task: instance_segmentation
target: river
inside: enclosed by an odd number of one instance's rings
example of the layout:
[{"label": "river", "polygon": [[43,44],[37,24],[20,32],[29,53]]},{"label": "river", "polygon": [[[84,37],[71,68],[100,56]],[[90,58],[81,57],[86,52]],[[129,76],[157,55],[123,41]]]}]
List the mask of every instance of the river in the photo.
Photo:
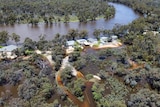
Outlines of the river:
[{"label": "river", "polygon": [[[53,24],[52,26],[48,26],[43,23],[41,23],[36,26],[32,26],[29,24],[16,24],[13,26],[0,26],[0,31],[1,31],[5,30],[9,32],[9,34],[13,33],[13,32],[21,36],[21,42],[23,42],[26,37],[32,38],[34,40],[38,40],[38,36],[42,34],[46,34],[47,35],[46,39],[49,40],[53,39],[55,34],[59,33],[61,34],[65,34],[69,31],[68,30],[73,28],[76,29],[81,30],[85,29],[88,30],[90,37],[95,29],[111,29],[116,25],[114,24],[126,25],[130,23],[134,20],[138,18],[139,16],[139,14],[135,13],[132,9],[122,4],[113,3],[109,3],[109,4],[114,6],[116,10],[116,12],[115,16],[111,19],[107,21],[106,21],[103,19],[99,19],[96,21],[89,22],[85,24],[86,23],[73,22],[67,23],[69,24],[61,23]],[[13,87],[7,85],[5,86],[0,86],[0,92],[5,92],[5,90],[9,90],[13,95],[13,97],[17,97],[17,86]]]},{"label": "river", "polygon": [[51,25],[47,25],[43,23],[39,23],[37,26],[33,26],[30,24],[17,24],[10,26],[12,25],[5,26],[7,25],[0,26],[0,31],[1,31],[5,30],[9,32],[9,34],[12,34],[13,32],[21,36],[21,42],[23,42],[26,37],[28,37],[34,40],[38,40],[40,35],[43,34],[47,35],[46,36],[46,39],[49,40],[53,39],[55,34],[59,33],[61,34],[65,34],[67,33],[69,29],[76,29],[81,30],[85,29],[88,30],[89,36],[91,36],[95,28],[96,29],[111,29],[117,24],[122,25],[126,25],[130,23],[134,20],[138,18],[139,16],[139,14],[138,14],[131,9],[131,8],[126,6],[122,4],[114,3],[109,3],[109,4],[114,6],[116,10],[116,12],[115,16],[111,19],[107,21],[104,19],[99,19],[95,21],[90,21],[86,23],[74,22],[67,23],[67,24],[62,22],[55,24],[55,23]]}]

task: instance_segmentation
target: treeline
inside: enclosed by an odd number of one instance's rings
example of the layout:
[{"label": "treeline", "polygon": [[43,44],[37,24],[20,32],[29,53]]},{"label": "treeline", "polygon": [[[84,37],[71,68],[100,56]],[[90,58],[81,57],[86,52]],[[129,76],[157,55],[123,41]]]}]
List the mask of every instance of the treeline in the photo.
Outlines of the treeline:
[{"label": "treeline", "polygon": [[107,0],[77,0],[79,1],[71,0],[46,0],[40,1],[30,0],[24,1],[26,0],[13,0],[15,1],[9,0],[2,0],[0,6],[1,13],[0,14],[1,17],[0,22],[2,24],[6,24],[23,23],[27,23],[36,24],[41,21],[45,21],[43,22],[48,23],[58,22],[62,21],[62,16],[63,18],[63,22],[67,22],[70,21],[70,17],[77,17],[80,22],[87,22],[87,20],[96,20],[97,17],[103,15],[107,19],[114,16],[115,11],[113,7],[108,5],[106,1]]},{"label": "treeline", "polygon": [[160,4],[158,0],[141,0],[137,2],[137,0],[107,0],[111,2],[121,3],[131,7],[136,11],[142,14],[149,14],[153,13],[157,11],[158,14],[158,10],[159,12],[160,10],[159,8]]}]

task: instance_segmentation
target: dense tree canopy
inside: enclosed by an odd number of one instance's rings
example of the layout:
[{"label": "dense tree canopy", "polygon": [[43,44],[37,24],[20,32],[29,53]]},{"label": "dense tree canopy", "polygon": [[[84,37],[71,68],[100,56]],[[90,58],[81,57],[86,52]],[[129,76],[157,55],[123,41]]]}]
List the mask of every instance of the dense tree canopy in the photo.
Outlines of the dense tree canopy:
[{"label": "dense tree canopy", "polygon": [[26,0],[13,0],[15,1],[9,0],[2,0],[0,6],[1,13],[0,14],[1,17],[0,22],[2,24],[13,24],[17,22],[20,23],[24,22],[25,23],[27,22],[33,24],[37,24],[38,22],[43,20],[46,24],[56,22],[58,22],[62,20],[67,23],[69,20],[70,22],[70,17],[77,17],[77,19],[81,22],[87,22],[87,20],[96,20],[97,17],[103,15],[104,15],[106,19],[107,19],[113,16],[115,11],[113,7],[108,5],[106,1],[106,0],[97,1],[97,0],[72,0],[67,0],[69,1],[63,0],[46,0],[40,1],[30,0],[24,1]]},{"label": "dense tree canopy", "polygon": [[[160,20],[159,9],[160,2],[156,0],[108,0],[111,1],[125,4],[131,7],[136,11],[142,14],[143,17],[137,19],[128,25],[123,26],[117,25],[111,30],[97,29],[92,33],[98,40],[102,34],[105,36],[111,37],[111,35],[117,35],[123,45],[117,48],[109,48],[96,50],[87,46],[83,50],[77,49],[72,53],[66,55],[66,47],[67,49],[66,41],[79,39],[88,37],[88,31],[86,30],[79,31],[76,29],[70,29],[68,33],[65,35],[56,34],[54,40],[46,40],[45,35],[40,35],[38,41],[34,41],[27,37],[21,47],[14,51],[13,51],[18,57],[12,60],[5,57],[4,59],[0,59],[0,89],[1,93],[0,98],[0,106],[5,107],[19,106],[20,107],[50,107],[69,106],[74,107],[75,105],[69,100],[70,96],[67,96],[61,85],[57,86],[56,76],[61,67],[63,59],[67,56],[69,57],[69,62],[70,66],[65,67],[61,72],[60,77],[64,86],[67,91],[71,91],[72,94],[81,101],[84,100],[84,96],[87,85],[85,83],[90,82],[94,82],[91,88],[89,97],[93,98],[97,107],[143,107],[141,106],[150,107],[160,107],[160,49]],[[27,21],[29,23],[38,24],[38,22],[43,20],[46,24],[56,22],[63,20],[67,23],[70,20],[71,16],[77,16],[80,21],[85,22],[88,20],[95,20],[96,17],[103,15],[107,19],[113,15],[110,10],[114,12],[113,8],[107,5],[105,0],[59,0],[39,0],[41,1],[33,0],[1,0],[0,9],[1,9],[0,16],[1,16],[0,23],[11,24]],[[8,42],[10,38],[17,43],[20,39],[19,35],[14,33],[11,35],[6,31],[0,31],[0,45]],[[81,78],[72,75],[72,66],[81,73],[85,76]],[[54,64],[49,63],[48,57],[43,57],[43,55],[49,55]],[[95,79],[93,75],[97,75],[102,79],[100,82]],[[43,52],[41,56],[35,52],[37,49]],[[3,56],[6,53],[1,52]],[[80,45],[77,42],[76,45]]]}]

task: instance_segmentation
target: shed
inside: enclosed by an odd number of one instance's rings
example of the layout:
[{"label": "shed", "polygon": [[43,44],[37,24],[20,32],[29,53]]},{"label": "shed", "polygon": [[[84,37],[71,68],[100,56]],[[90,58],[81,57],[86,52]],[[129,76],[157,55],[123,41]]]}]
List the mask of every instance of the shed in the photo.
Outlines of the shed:
[{"label": "shed", "polygon": [[0,52],[11,52],[19,47],[15,46],[16,45],[8,45],[10,46],[6,46],[2,48],[0,48]]},{"label": "shed", "polygon": [[92,38],[88,38],[88,40],[87,38],[88,42],[93,43],[99,42],[97,41],[99,40]]},{"label": "shed", "polygon": [[0,59],[7,58],[13,59],[17,57],[18,56],[11,52],[19,47],[15,46],[16,45],[8,45],[10,46],[6,46],[2,48],[0,48]]},{"label": "shed", "polygon": [[84,45],[89,45],[88,41],[85,39],[79,39],[77,40],[76,40],[79,44]]}]

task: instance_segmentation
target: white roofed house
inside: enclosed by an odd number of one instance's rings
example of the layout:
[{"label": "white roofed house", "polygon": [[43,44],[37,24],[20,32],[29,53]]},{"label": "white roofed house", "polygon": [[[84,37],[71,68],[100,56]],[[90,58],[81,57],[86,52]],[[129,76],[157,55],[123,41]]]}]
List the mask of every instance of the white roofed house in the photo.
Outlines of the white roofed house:
[{"label": "white roofed house", "polygon": [[93,44],[94,43],[98,43],[98,40],[93,38],[88,38],[88,40],[87,38],[88,42]]},{"label": "white roofed house", "polygon": [[100,41],[102,44],[106,44],[104,43],[108,42],[108,37],[100,37]]},{"label": "white roofed house", "polygon": [[13,55],[13,50],[17,49],[18,47],[14,45],[8,45],[10,46],[6,46],[2,48],[0,48],[0,59],[4,58],[8,58],[13,59],[17,57],[14,53]]},{"label": "white roofed house", "polygon": [[79,40],[75,40],[81,45],[87,45],[85,46],[89,45],[89,43],[86,39],[77,39]]},{"label": "white roofed house", "polygon": [[113,39],[111,40],[117,40],[118,38],[118,36],[114,35],[110,37]]},{"label": "white roofed house", "polygon": [[89,38],[87,39],[91,47],[96,44],[98,44],[98,40],[93,38]]},{"label": "white roofed house", "polygon": [[67,47],[66,52],[68,54],[73,52],[74,50],[75,41],[73,40],[69,41],[66,42]]},{"label": "white roofed house", "polygon": [[71,46],[73,47],[75,45],[75,41],[73,40],[69,41],[66,42],[68,47]]}]

